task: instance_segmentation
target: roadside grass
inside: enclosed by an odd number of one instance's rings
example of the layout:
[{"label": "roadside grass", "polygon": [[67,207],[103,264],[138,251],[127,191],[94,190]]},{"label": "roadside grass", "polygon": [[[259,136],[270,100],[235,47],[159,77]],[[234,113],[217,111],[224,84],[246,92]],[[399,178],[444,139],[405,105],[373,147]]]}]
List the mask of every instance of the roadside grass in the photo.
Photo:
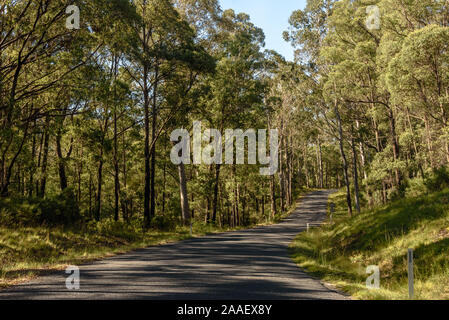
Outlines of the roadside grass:
[{"label": "roadside grass", "polygon": [[165,232],[153,230],[145,234],[131,234],[125,227],[120,231],[117,223],[114,231],[104,230],[98,232],[91,230],[65,230],[57,228],[48,229],[40,227],[16,228],[15,229],[0,227],[0,288],[20,283],[55,270],[63,270],[69,265],[76,265],[127,252],[136,249],[190,238],[189,231],[180,228],[173,232]]},{"label": "roadside grass", "polygon": [[[230,228],[226,227],[222,228],[218,226],[197,221],[194,222],[191,237],[190,227],[178,226],[172,231],[162,231],[154,229],[144,233],[141,228],[134,225],[127,225],[122,222],[115,222],[111,220],[105,220],[96,224],[90,224],[80,229],[33,227],[8,227],[0,226],[0,289],[6,287],[22,283],[56,270],[63,270],[70,265],[78,265],[143,248],[179,241],[211,234],[241,230],[259,226],[274,224],[279,222],[293,212],[297,204],[295,204],[284,213],[277,216],[273,221],[265,220],[260,223],[244,227]],[[303,196],[312,189],[301,189],[298,193]]]},{"label": "roadside grass", "polygon": [[[366,210],[352,218],[348,218],[344,192],[339,192],[331,196],[329,202],[336,203],[333,224],[328,223],[307,233],[300,234],[291,245],[291,255],[298,265],[314,275],[359,299],[399,300],[408,299],[407,254],[408,248],[414,248],[415,264],[415,299],[420,300],[449,299],[449,189],[415,198],[402,199],[386,206],[370,210]],[[367,275],[366,268],[371,265],[379,265],[381,276],[381,290],[369,290],[366,286]]]}]

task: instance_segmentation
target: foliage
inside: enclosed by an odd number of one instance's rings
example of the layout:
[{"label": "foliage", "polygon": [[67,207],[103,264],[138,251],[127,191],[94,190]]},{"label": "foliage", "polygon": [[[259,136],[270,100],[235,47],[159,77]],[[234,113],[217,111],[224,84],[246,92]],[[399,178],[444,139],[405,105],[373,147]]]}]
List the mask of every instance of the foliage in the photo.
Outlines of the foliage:
[{"label": "foliage", "polygon": [[[346,188],[346,214],[353,218],[365,208],[375,208],[411,196],[440,191],[448,186],[449,142],[449,35],[447,2],[429,0],[374,0],[308,0],[306,8],[292,12],[289,29],[283,35],[296,49],[296,61],[287,61],[275,51],[263,51],[265,35],[247,14],[221,9],[218,0],[95,0],[78,2],[82,17],[80,30],[64,29],[66,6],[73,1],[59,0],[0,1],[0,222],[2,226],[55,227],[73,228],[75,232],[94,230],[136,241],[142,233],[183,232],[192,224],[204,230],[229,230],[280,219],[290,210],[301,188]],[[226,129],[277,129],[279,134],[279,168],[274,176],[260,176],[260,165],[174,164],[169,160],[172,148],[171,133],[177,129],[191,130],[193,121],[201,121],[204,128],[215,129],[223,136]],[[379,29],[367,28],[367,6],[379,6],[381,24]],[[44,251],[57,252],[41,244]],[[201,141],[203,147],[213,141]]]},{"label": "foliage", "polygon": [[449,168],[447,167],[442,167],[438,169],[434,169],[431,175],[426,179],[425,184],[425,185],[429,191],[430,192],[437,192],[444,189],[449,188]]},{"label": "foliage", "polygon": [[3,225],[12,226],[16,225],[25,226],[35,226],[39,225],[56,226],[73,226],[78,224],[82,219],[78,205],[72,189],[67,189],[55,196],[42,199],[37,198],[29,199],[25,198],[9,199],[2,200],[0,204],[1,211],[0,220]]}]

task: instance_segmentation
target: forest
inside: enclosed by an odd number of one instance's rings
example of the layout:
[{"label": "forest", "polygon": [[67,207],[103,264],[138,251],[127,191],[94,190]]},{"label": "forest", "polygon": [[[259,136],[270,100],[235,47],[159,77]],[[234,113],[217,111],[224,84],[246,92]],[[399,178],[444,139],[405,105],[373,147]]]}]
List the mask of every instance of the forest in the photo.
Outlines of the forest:
[{"label": "forest", "polygon": [[[289,211],[303,188],[337,189],[345,188],[348,216],[355,216],[365,207],[373,207],[430,189],[438,190],[449,184],[449,6],[448,1],[426,0],[337,1],[327,0],[309,0],[306,8],[292,13],[284,38],[296,49],[294,62],[287,61],[277,52],[264,49],[264,32],[252,23],[248,14],[221,9],[218,0],[0,0],[0,222],[2,226],[79,226],[106,221],[135,226],[148,231],[198,223],[233,228],[265,222]],[[175,165],[170,160],[172,130],[183,128],[192,133],[193,121],[202,121],[205,128],[217,128],[223,135],[226,128],[278,129],[279,135],[279,170],[274,176],[259,175],[260,165]],[[80,28],[67,28],[67,7],[76,4],[80,14]],[[369,6],[377,6],[376,16],[370,17]]]},{"label": "forest", "polygon": [[[288,102],[280,100],[281,88],[274,90],[273,81],[279,67],[288,64],[276,52],[263,52],[264,33],[250,22],[248,15],[221,10],[217,1],[114,1],[1,1],[1,133],[0,190],[2,207],[0,217],[2,223],[12,225],[18,224],[71,225],[93,221],[111,220],[137,224],[145,228],[169,228],[179,224],[189,224],[191,218],[208,223],[232,226],[249,225],[253,219],[266,220],[293,204],[293,181],[301,178],[296,175],[300,160],[293,137],[293,123],[287,118]],[[258,165],[215,165],[175,166],[170,161],[170,132],[178,128],[191,129],[193,120],[201,120],[204,127],[218,128],[223,135],[226,128],[262,128],[282,126],[282,149],[280,178],[260,176]],[[75,3],[80,11],[80,29],[66,29],[66,8]]]}]

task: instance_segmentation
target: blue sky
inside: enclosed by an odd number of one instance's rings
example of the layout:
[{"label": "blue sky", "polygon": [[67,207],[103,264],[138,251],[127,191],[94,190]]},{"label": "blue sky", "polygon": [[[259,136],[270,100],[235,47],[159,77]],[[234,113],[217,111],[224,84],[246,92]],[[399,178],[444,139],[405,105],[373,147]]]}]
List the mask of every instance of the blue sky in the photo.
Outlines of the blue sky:
[{"label": "blue sky", "polygon": [[293,60],[293,49],[290,44],[284,41],[282,37],[282,33],[289,28],[288,20],[293,10],[302,9],[306,6],[306,0],[220,0],[220,3],[223,10],[228,9],[233,9],[237,12],[244,12],[250,15],[252,22],[257,26],[263,29],[266,37],[266,49],[271,49],[275,50],[284,56],[287,60]]}]

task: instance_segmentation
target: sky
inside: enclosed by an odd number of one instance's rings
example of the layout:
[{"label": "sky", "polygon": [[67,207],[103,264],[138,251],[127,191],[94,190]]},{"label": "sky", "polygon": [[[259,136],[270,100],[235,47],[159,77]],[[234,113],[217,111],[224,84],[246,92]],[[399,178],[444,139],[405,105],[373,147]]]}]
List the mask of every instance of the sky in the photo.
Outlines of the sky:
[{"label": "sky", "polygon": [[265,35],[266,49],[273,49],[282,55],[288,60],[293,60],[293,49],[290,44],[284,41],[282,35],[283,31],[287,31],[289,26],[288,21],[291,14],[294,10],[306,8],[306,0],[220,0],[220,3],[223,10],[228,9],[233,9],[237,12],[244,12],[250,15],[252,22],[257,26],[263,29]]}]

